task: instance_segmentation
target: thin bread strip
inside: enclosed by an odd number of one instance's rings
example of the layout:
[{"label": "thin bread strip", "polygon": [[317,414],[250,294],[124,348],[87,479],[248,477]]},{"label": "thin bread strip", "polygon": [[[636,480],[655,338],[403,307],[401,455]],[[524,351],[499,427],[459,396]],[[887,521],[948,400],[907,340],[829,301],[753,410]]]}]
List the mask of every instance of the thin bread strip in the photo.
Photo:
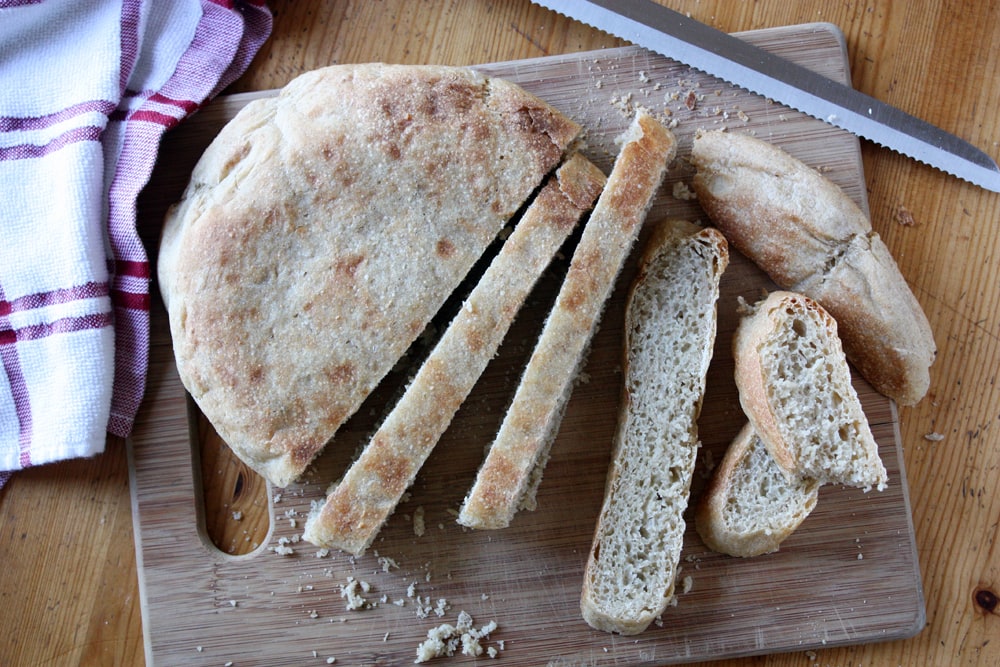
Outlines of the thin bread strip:
[{"label": "thin bread strip", "polygon": [[888,476],[879,457],[878,448],[856,391],[838,333],[837,321],[818,303],[802,294],[776,290],[754,306],[751,312],[740,321],[733,339],[734,372],[740,402],[751,424],[778,464],[790,478],[811,477],[821,482],[884,490]]},{"label": "thin bread strip", "polygon": [[493,444],[461,509],[458,522],[464,526],[481,529],[505,528],[523,504],[523,499],[540,480],[540,472],[556,434],[575,381],[619,272],[633,245],[677,146],[673,134],[645,112],[640,110],[623,139],[624,143],[606,186],[584,230],[565,279]]},{"label": "thin bread strip", "polygon": [[577,153],[562,166],[534,200],[407,389],[355,463],[350,468],[319,511],[309,516],[303,538],[319,546],[338,548],[358,556],[365,551],[392,512],[501,343],[523,301],[560,246],[586,210],[590,208],[606,181],[603,173]]},{"label": "thin bread strip", "polygon": [[713,228],[702,229],[690,223],[677,222],[660,225],[648,245],[628,302],[625,326],[624,382],[618,423],[602,508],[596,526],[582,586],[581,612],[588,625],[600,630],[628,635],[641,633],[665,609],[673,593],[685,529],[684,517],[699,444],[697,421],[705,391],[706,376],[714,348],[720,280],[729,260],[728,246],[722,234]]},{"label": "thin bread strip", "polygon": [[817,505],[820,483],[814,479],[795,477],[790,479],[775,461],[748,422],[729,446],[722,461],[713,472],[712,477],[697,506],[694,525],[706,546],[717,552],[739,557],[750,557],[777,551],[782,542],[794,532]]}]

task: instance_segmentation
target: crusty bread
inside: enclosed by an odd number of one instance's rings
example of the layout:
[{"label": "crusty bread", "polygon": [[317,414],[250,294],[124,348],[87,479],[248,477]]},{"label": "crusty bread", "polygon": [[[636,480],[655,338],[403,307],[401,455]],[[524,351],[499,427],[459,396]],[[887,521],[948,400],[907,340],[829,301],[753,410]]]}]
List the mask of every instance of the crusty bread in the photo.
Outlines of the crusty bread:
[{"label": "crusty bread", "polygon": [[590,341],[625,260],[629,253],[676,149],[674,135],[643,110],[633,120],[607,182],[573,254],[570,268],[517,388],[515,395],[476,479],[460,510],[459,523],[472,528],[504,528],[519,508],[532,506],[535,491],[579,370],[585,360]]},{"label": "crusty bread", "polygon": [[606,180],[600,170],[577,153],[558,170],[555,177],[537,195],[399,400],[358,458],[330,494],[322,507],[309,516],[303,537],[318,546],[339,548],[358,556],[365,551],[395,507],[498,348],[521,305],[534,284],[585,211],[590,209]]},{"label": "crusty bread", "polygon": [[815,298],[840,322],[844,348],[849,359],[877,390],[904,405],[916,404],[927,392],[930,380],[929,369],[937,353],[932,332],[924,313],[881,239],[875,234],[865,213],[833,182],[772,144],[746,135],[717,131],[698,133],[693,143],[691,158],[697,170],[692,185],[702,207],[735,248],[757,263],[779,286]]},{"label": "crusty bread", "polygon": [[604,498],[584,576],[581,600],[582,617],[594,628],[624,634],[639,634],[665,609],[673,593],[683,539],[690,486],[699,444],[697,425],[716,333],[716,310],[721,276],[728,264],[728,247],[723,235],[713,228],[702,229],[689,223],[666,223],[657,227],[646,248],[628,303],[625,327],[624,381],[619,420]]},{"label": "crusty bread", "polygon": [[513,85],[463,68],[369,64],[332,66],[304,74],[287,85],[276,97],[251,102],[218,135],[195,168],[182,199],[166,216],[158,263],[159,285],[168,309],[177,367],[184,385],[220,435],[241,459],[279,487],[294,481],[404,353],[513,214],[561,159],[580,127],[547,104]]},{"label": "crusty bread", "polygon": [[816,506],[820,485],[815,479],[794,477],[790,478],[777,464],[748,422],[728,447],[722,462],[712,471],[712,476],[696,507],[695,526],[704,543],[712,550],[732,556],[749,557],[777,551],[782,542],[793,533]]},{"label": "crusty bread", "polygon": [[838,334],[837,323],[819,304],[806,296],[785,291],[775,291],[758,303],[741,320],[734,335],[733,346],[735,377],[740,402],[752,426],[778,464],[792,478],[810,477],[821,483],[835,483],[867,489],[886,487],[887,475],[879,456],[878,449],[854,387]]}]

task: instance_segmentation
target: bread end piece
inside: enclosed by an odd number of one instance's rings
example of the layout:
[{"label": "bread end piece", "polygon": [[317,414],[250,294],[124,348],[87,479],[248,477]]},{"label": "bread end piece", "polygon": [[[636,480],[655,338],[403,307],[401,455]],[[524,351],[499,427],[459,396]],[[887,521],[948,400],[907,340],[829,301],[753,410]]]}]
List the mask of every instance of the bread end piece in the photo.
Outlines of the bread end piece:
[{"label": "bread end piece", "polygon": [[930,368],[935,360],[937,351],[931,327],[919,303],[912,293],[887,247],[877,234],[852,238],[838,261],[820,281],[801,286],[798,290],[815,299],[836,319],[847,358],[872,385],[876,390],[903,405],[916,405],[926,394],[930,385]]},{"label": "bread end piece", "polygon": [[709,483],[700,499],[695,512],[695,527],[707,547],[717,552],[738,557],[750,557],[774,552],[799,526],[812,511],[817,503],[820,484],[816,480],[799,478],[789,479],[773,458],[748,422],[741,430],[728,448],[722,461],[715,469]]},{"label": "bread end piece", "polygon": [[872,230],[868,217],[847,194],[827,178],[778,147],[750,136],[726,132],[700,132],[693,142],[691,158],[697,170],[691,184],[703,209],[736,248],[757,264],[780,288],[799,292],[819,302],[839,323],[846,356],[877,391],[904,405],[914,405],[927,393],[930,381],[929,369],[936,357],[936,347],[928,320],[885,245]]},{"label": "bread end piece", "polygon": [[792,477],[811,477],[823,483],[834,483],[863,488],[885,489],[887,475],[878,454],[878,448],[854,387],[835,321],[817,302],[803,295],[786,291],[775,291],[756,304],[750,313],[739,322],[733,341],[736,382],[742,407],[754,429],[778,464]]}]

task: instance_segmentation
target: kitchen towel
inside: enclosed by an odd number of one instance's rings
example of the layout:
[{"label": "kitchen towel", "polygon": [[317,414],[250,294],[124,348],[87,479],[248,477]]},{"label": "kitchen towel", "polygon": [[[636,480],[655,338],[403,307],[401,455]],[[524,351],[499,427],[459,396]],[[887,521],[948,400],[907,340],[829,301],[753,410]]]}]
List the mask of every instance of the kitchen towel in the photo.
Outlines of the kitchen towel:
[{"label": "kitchen towel", "polygon": [[125,437],[130,431],[144,391],[148,357],[150,263],[136,231],[136,198],[150,176],[162,135],[240,76],[270,33],[272,17],[263,0],[0,0],[0,301],[0,487],[19,468],[103,452],[107,433]]}]

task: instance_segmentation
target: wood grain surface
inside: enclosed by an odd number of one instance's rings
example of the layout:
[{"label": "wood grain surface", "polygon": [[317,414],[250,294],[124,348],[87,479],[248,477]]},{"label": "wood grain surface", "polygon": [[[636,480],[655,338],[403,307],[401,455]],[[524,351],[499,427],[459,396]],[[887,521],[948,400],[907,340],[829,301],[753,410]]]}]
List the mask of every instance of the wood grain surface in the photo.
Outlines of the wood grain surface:
[{"label": "wood grain surface", "polygon": [[[473,532],[456,526],[454,513],[472,482],[567,267],[566,256],[544,275],[502,346],[419,475],[404,502],[363,558],[336,553],[317,558],[318,549],[300,541],[305,517],[387,413],[400,382],[416,369],[401,367],[345,426],[302,481],[255,499],[270,517],[270,531],[244,535],[248,554],[227,558],[198,526],[199,485],[191,453],[217,441],[210,428],[199,422],[175,376],[162,307],[154,303],[155,354],[147,400],[131,441],[132,488],[147,657],[154,665],[211,664],[222,660],[244,665],[300,665],[314,649],[347,665],[409,662],[429,629],[466,611],[501,626],[491,639],[509,646],[502,656],[506,665],[533,665],[539,662],[588,665],[689,662],[715,656],[765,653],[909,637],[923,627],[924,608],[894,406],[859,379],[856,383],[894,484],[886,492],[865,494],[844,488],[827,488],[818,510],[779,554],[748,561],[711,554],[688,526],[683,574],[696,582],[658,626],[627,642],[590,629],[580,618],[579,603],[582,569],[602,496],[618,408],[624,301],[635,263],[629,262],[607,307],[584,370],[586,381],[574,390],[539,491],[537,512],[523,512],[506,531]],[[586,136],[585,155],[608,172],[636,106],[643,105],[673,127],[681,148],[648,217],[698,219],[702,212],[689,200],[672,196],[673,186],[691,178],[686,159],[695,131],[714,128],[766,137],[824,172],[866,207],[858,139],[810,118],[633,46],[480,66],[481,71],[519,83],[580,122]],[[736,256],[721,285],[718,338],[700,425],[704,453],[691,494],[697,498],[707,473],[744,422],[735,391],[730,350],[739,297],[752,301],[773,284],[745,259]],[[151,227],[178,197],[194,161],[226,120],[258,93],[223,98],[176,133],[146,193]],[[848,78],[840,32],[825,23],[747,33],[746,38],[842,81]],[[340,593],[351,577],[373,584],[377,609],[348,612]],[[404,593],[416,582],[416,594],[449,601],[449,614],[420,618],[421,605]],[[421,511],[430,531],[414,536],[413,516]],[[235,516],[232,507],[206,507],[205,515]],[[254,510],[236,509],[235,529]]]},{"label": "wood grain surface", "polygon": [[[996,499],[1000,402],[997,386],[1000,286],[997,282],[999,198],[864,141],[861,146],[872,224],[888,244],[931,321],[940,349],[929,396],[916,407],[899,410],[899,426],[927,607],[927,626],[912,639],[720,661],[721,665],[890,665],[909,664],[990,665],[1000,663]],[[125,450],[122,442],[111,438],[104,456],[28,470],[13,477],[0,496],[3,523],[0,620],[7,631],[0,643],[0,664],[143,664],[143,644]],[[991,2],[830,3],[814,0],[791,2],[668,1],[663,3],[728,32],[825,20],[844,30],[854,86],[965,137],[996,157],[1000,138],[998,56],[989,46],[1000,41],[1000,7]],[[303,71],[335,62],[372,61],[465,64],[511,60],[621,46],[622,42],[524,2],[334,2],[293,0],[269,3],[276,13],[274,33],[245,76],[226,92],[266,90],[280,86]],[[202,465],[206,507],[247,507],[243,527],[207,526],[224,551],[241,551],[249,535],[260,534],[260,490],[239,466],[206,445]]]}]

